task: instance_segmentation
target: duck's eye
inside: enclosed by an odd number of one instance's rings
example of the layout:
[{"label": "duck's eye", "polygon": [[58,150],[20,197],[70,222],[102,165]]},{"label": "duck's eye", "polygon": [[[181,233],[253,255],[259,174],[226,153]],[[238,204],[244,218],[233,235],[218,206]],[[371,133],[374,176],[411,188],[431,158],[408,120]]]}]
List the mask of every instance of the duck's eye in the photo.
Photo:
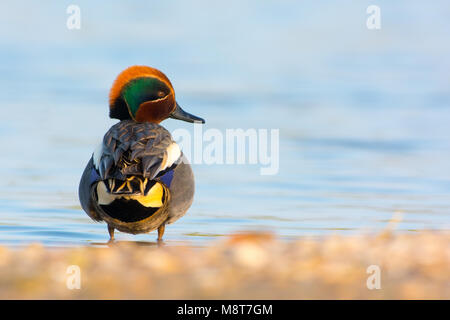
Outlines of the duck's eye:
[{"label": "duck's eye", "polygon": [[158,97],[161,98],[165,96],[166,95],[164,91],[158,91],[157,94]]}]

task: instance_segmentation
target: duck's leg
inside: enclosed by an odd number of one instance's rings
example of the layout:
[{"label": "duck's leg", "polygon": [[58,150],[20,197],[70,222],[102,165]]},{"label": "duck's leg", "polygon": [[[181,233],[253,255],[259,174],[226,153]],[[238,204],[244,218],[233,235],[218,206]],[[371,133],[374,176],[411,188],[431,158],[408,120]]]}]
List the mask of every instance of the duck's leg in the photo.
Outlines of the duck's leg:
[{"label": "duck's leg", "polygon": [[159,227],[158,228],[158,242],[162,241],[162,239],[165,229],[165,224],[163,224]]},{"label": "duck's leg", "polygon": [[114,229],[115,231],[114,227],[113,227],[109,225],[108,226],[108,230],[110,237],[109,242],[113,242],[114,240]]}]

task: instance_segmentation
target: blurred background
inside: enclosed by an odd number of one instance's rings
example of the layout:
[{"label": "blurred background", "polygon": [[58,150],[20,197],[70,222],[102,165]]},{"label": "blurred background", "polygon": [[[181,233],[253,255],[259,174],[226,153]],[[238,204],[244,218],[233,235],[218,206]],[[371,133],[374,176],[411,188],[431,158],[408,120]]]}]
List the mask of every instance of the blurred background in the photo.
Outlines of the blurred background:
[{"label": "blurred background", "polygon": [[[43,1],[39,2],[3,0],[0,4],[0,175],[0,244],[16,246],[38,241],[50,246],[75,246],[107,241],[106,225],[95,223],[80,209],[77,193],[79,178],[92,152],[110,126],[117,122],[108,118],[108,90],[118,73],[130,65],[140,64],[153,66],[165,72],[175,87],[178,102],[188,111],[206,119],[205,129],[250,128],[280,129],[280,170],[276,176],[260,176],[260,165],[195,165],[196,197],[188,215],[166,229],[166,243],[173,244],[189,242],[202,247],[211,239],[240,230],[271,230],[284,239],[335,233],[376,232],[384,228],[395,212],[404,214],[396,230],[407,233],[425,229],[449,229],[450,207],[450,82],[449,1],[401,1],[239,1],[213,2],[204,0],[145,3],[141,1]],[[366,8],[373,3],[381,8],[381,30],[368,30]],[[72,3],[81,8],[81,30],[68,30],[66,9]],[[155,241],[156,234],[134,236],[118,233],[118,240]],[[170,130],[181,128],[194,131],[190,124],[168,119],[162,124]]]}]

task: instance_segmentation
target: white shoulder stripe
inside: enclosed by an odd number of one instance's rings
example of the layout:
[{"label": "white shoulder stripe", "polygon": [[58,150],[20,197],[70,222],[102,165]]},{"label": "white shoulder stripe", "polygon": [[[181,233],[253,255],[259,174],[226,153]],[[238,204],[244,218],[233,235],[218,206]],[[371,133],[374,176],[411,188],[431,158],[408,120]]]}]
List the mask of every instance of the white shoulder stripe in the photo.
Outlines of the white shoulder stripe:
[{"label": "white shoulder stripe", "polygon": [[162,162],[160,171],[165,170],[165,169],[170,167],[171,166],[179,159],[181,155],[181,151],[178,145],[174,142],[172,144],[167,147],[163,162]]},{"label": "white shoulder stripe", "polygon": [[101,142],[97,147],[94,152],[93,155],[93,161],[94,165],[97,170],[99,169],[99,165],[103,151],[103,143]]}]

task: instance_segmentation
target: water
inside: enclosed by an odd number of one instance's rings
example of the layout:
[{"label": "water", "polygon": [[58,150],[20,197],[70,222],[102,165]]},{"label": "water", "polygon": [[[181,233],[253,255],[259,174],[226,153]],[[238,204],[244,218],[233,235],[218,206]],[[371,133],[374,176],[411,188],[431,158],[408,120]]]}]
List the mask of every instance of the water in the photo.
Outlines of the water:
[{"label": "water", "polygon": [[[284,239],[335,233],[376,232],[383,229],[396,211],[403,212],[402,220],[397,226],[398,232],[414,232],[418,230],[448,230],[450,213],[450,82],[448,2],[398,1],[378,1],[382,14],[382,30],[370,31],[365,27],[367,1],[330,3],[279,1],[232,1],[213,5],[205,1],[145,4],[138,0],[116,5],[106,1],[77,1],[82,13],[81,31],[66,30],[66,4],[30,3],[23,1],[3,1],[0,5],[0,113],[0,174],[0,244],[14,247],[37,241],[49,246],[77,246],[107,241],[106,226],[90,220],[79,206],[77,192],[79,178],[94,148],[114,121],[107,118],[107,94],[114,77],[124,68],[133,64],[146,64],[162,69],[174,83],[179,103],[188,111],[207,119],[204,129],[251,128],[280,128],[280,169],[276,176],[260,176],[258,165],[195,165],[196,199],[187,215],[166,229],[166,241],[173,244],[189,242],[205,246],[212,239],[240,230],[271,230]],[[118,233],[119,240],[154,241],[156,234],[135,236]],[[169,120],[163,123],[169,130],[183,128],[193,131],[190,124]]]}]

